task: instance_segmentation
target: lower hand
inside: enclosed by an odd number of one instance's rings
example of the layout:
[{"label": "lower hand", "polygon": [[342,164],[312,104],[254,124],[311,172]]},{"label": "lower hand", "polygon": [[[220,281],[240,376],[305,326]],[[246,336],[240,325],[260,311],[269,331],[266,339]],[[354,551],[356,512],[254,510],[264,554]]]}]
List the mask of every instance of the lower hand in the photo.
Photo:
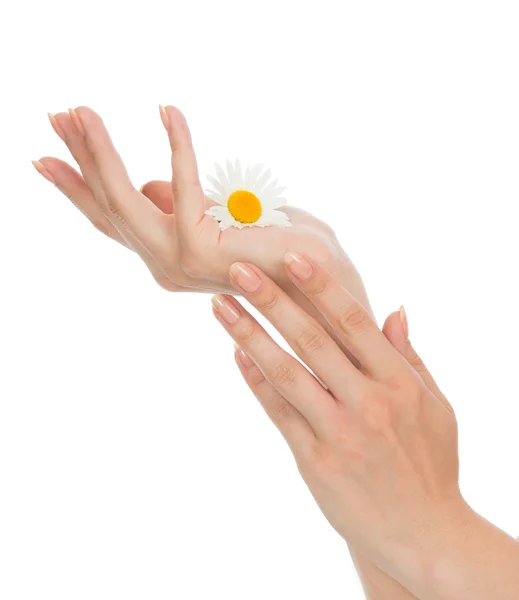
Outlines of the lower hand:
[{"label": "lower hand", "polygon": [[413,582],[423,565],[420,559],[446,531],[450,531],[465,522],[471,512],[461,495],[458,484],[457,426],[453,410],[427,372],[421,377],[380,331],[364,308],[317,263],[289,255],[287,259],[287,275],[330,324],[339,340],[361,367],[357,368],[320,325],[298,306],[257,267],[245,264],[232,265],[230,280],[235,288],[277,328],[300,358],[326,384],[325,389],[304,366],[280,348],[246,310],[231,296],[218,296],[214,298],[215,315],[238,344],[237,362],[245,379],[289,444],[302,475],[326,517],[339,533],[373,563],[403,583]]}]

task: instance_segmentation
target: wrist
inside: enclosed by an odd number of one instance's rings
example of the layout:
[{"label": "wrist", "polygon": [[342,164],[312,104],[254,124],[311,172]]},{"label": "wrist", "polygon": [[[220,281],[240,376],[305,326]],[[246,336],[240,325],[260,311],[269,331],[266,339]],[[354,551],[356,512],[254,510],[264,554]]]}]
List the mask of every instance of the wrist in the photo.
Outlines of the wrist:
[{"label": "wrist", "polygon": [[391,567],[393,575],[418,597],[424,600],[457,600],[461,598],[471,598],[471,600],[486,600],[492,597],[496,600],[515,599],[519,597],[519,544],[510,536],[486,520],[462,499],[450,506],[448,510],[435,511],[431,516],[431,523],[425,534],[416,536],[412,545],[407,546],[407,552],[395,553],[395,559]]},{"label": "wrist", "polygon": [[405,525],[391,532],[388,537],[388,541],[381,548],[378,561],[385,570],[394,574],[398,574],[399,580],[412,580],[417,579],[430,582],[435,576],[437,562],[441,560],[445,547],[450,544],[452,538],[462,537],[473,525],[476,514],[460,496],[452,500],[434,503],[430,506],[417,508],[415,514],[406,513],[404,521]]}]

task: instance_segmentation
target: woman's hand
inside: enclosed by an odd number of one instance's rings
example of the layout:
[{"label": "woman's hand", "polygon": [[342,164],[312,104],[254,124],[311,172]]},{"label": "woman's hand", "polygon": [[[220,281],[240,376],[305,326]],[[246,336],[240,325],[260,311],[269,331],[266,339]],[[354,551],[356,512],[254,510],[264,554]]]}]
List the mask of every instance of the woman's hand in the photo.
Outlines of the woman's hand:
[{"label": "woman's hand", "polygon": [[[101,232],[139,254],[157,281],[163,288],[173,291],[234,291],[228,280],[228,268],[237,260],[249,261],[259,265],[308,311],[313,312],[312,304],[290,282],[282,265],[282,258],[289,249],[305,250],[318,258],[369,311],[369,302],[360,276],[341,248],[332,230],[322,222],[305,212],[291,207],[284,207],[293,225],[290,229],[274,228],[219,231],[217,224],[210,218],[201,214],[201,189],[191,140],[185,119],[175,108],[167,107],[161,116],[171,142],[172,152],[173,182],[153,181],[147,183],[138,191],[133,187],[100,117],[89,108],[80,107],[74,111],[49,116],[54,130],[65,143],[79,165],[82,175],[64,161],[51,157],[43,157],[35,165],[41,174],[55,184],[92,223]],[[404,599],[409,597],[398,584],[355,553],[355,561],[367,588],[375,588],[386,598]],[[205,196],[202,204],[206,208],[212,204]],[[400,328],[395,321],[396,340]],[[191,208],[197,215],[190,215]]]},{"label": "woman's hand", "polygon": [[[329,323],[354,360],[350,361],[324,329],[255,266],[235,263],[230,271],[232,285],[280,331],[297,355],[324,384],[294,358],[280,348],[246,310],[231,296],[216,296],[213,300],[215,315],[238,344],[237,362],[245,379],[291,447],[302,475],[332,526],[361,553],[420,598],[433,600],[469,597],[483,600],[491,587],[495,598],[516,598],[519,588],[516,568],[511,568],[518,557],[518,544],[501,532],[491,531],[463,500],[458,484],[457,426],[453,410],[432,380],[429,387],[377,327],[366,310],[318,264],[296,253],[286,256],[287,275]],[[508,561],[508,572],[491,572],[485,577],[478,568],[479,554],[464,564],[458,553],[473,556],[475,547],[485,548],[484,539],[496,544],[487,554],[502,552],[503,566]]]},{"label": "woman's hand", "polygon": [[[173,291],[231,291],[227,276],[230,265],[237,260],[254,262],[285,288],[289,286],[282,264],[282,256],[290,249],[310,251],[332,270],[359,301],[368,307],[368,299],[359,275],[341,248],[332,230],[322,222],[305,212],[291,207],[284,208],[293,225],[288,229],[275,227],[220,230],[213,218],[203,214],[213,204],[204,194],[199,178],[197,164],[189,130],[183,114],[172,106],[160,111],[172,151],[172,182],[150,182],[139,191],[133,186],[122,161],[113,144],[100,116],[85,106],[72,111],[49,116],[55,131],[66,144],[80,168],[82,175],[66,163],[56,158],[46,157],[35,163],[36,168],[54,183],[86,215],[96,228],[139,254],[157,281],[163,288]],[[297,292],[293,287],[291,292],[297,297]]]}]

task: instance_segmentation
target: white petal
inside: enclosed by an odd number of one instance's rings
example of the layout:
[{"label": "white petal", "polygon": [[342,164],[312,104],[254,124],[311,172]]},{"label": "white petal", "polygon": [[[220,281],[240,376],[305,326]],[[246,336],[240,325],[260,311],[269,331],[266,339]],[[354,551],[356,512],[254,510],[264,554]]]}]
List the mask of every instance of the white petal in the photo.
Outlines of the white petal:
[{"label": "white petal", "polygon": [[223,206],[213,206],[206,210],[204,214],[211,216],[216,219],[219,220],[225,219],[226,216],[230,214],[227,208]]},{"label": "white petal", "polygon": [[265,188],[264,187],[263,194],[268,194],[274,191],[278,182],[276,181],[278,180],[272,180]]},{"label": "white petal", "polygon": [[267,208],[276,208],[285,205],[286,203],[285,199],[273,194],[263,191],[256,194],[260,200],[261,204]]},{"label": "white petal", "polygon": [[237,188],[238,189],[243,189],[244,187],[244,179],[242,171],[241,163],[239,159],[236,159],[235,164],[235,177]]},{"label": "white petal", "polygon": [[267,170],[263,172],[261,176],[258,179],[251,190],[252,191],[256,192],[257,190],[258,194],[266,185],[271,176],[271,171],[272,170],[268,169]]},{"label": "white petal", "polygon": [[236,221],[229,215],[228,217],[219,222],[219,226],[222,231],[224,231],[229,228],[235,226]]},{"label": "white petal", "polygon": [[225,195],[226,190],[225,189],[224,185],[218,180],[211,175],[207,175],[207,178],[209,181],[213,186],[220,194]]},{"label": "white petal", "polygon": [[257,164],[250,170],[248,179],[246,182],[246,189],[250,191],[255,184],[259,175],[260,175],[262,169],[262,165],[261,164]]},{"label": "white petal", "polygon": [[224,230],[228,228],[233,227],[240,229],[242,229],[245,225],[236,220],[229,213],[229,215],[225,220],[221,222],[220,227],[223,231]]},{"label": "white petal", "polygon": [[235,227],[240,229],[244,227],[245,225],[235,220],[226,207],[218,206],[214,206],[205,211],[205,214],[210,216],[214,218],[219,224],[220,229],[223,231],[231,227]]},{"label": "white petal", "polygon": [[284,206],[288,203],[287,202],[286,198],[278,197],[277,197],[273,199],[272,198],[270,206],[273,210],[274,209]]},{"label": "white petal", "polygon": [[215,169],[220,182],[227,192],[230,187],[229,182],[226,174],[222,167],[219,164],[215,163]]},{"label": "white petal", "polygon": [[236,180],[234,168],[230,160],[226,160],[227,173],[231,192],[236,190]]},{"label": "white petal", "polygon": [[276,188],[272,192],[274,196],[278,196],[286,190],[286,187],[282,186],[280,186]]},{"label": "white petal", "polygon": [[268,210],[270,211],[265,211],[255,224],[255,225],[260,226],[269,226],[292,227],[287,214],[282,211],[272,210]]}]

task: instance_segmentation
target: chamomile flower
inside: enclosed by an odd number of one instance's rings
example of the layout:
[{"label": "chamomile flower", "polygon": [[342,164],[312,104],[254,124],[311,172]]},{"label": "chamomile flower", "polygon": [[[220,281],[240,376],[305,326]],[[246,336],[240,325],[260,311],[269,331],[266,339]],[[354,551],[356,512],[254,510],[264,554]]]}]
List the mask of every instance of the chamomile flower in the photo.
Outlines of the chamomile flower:
[{"label": "chamomile flower", "polygon": [[208,197],[217,204],[207,210],[205,214],[212,216],[219,224],[221,231],[231,227],[237,228],[274,226],[291,227],[287,214],[276,209],[286,204],[286,199],[279,196],[285,188],[278,186],[277,181],[271,181],[271,169],[263,170],[261,164],[243,171],[239,160],[233,165],[228,159],[226,165],[226,173],[220,165],[216,165],[217,178],[208,174],[208,179],[214,189],[206,191]]}]

